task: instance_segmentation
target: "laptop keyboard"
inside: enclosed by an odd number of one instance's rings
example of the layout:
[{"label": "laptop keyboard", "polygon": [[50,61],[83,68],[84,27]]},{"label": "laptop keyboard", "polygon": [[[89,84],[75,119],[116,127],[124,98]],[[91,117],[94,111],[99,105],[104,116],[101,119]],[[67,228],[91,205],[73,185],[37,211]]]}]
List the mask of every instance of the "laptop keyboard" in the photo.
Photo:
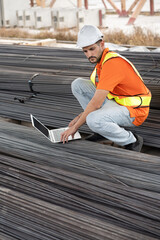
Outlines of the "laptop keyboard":
[{"label": "laptop keyboard", "polygon": [[61,133],[62,133],[67,129],[65,128],[61,129],[58,129],[53,131],[54,138],[56,142],[60,142],[61,138]]}]

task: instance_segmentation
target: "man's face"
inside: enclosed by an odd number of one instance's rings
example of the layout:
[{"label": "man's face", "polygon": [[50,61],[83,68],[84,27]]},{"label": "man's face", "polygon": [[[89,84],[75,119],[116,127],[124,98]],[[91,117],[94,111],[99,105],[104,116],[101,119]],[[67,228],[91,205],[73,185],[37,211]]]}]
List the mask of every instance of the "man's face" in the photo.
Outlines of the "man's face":
[{"label": "man's face", "polygon": [[94,44],[83,48],[83,51],[85,55],[91,63],[94,63],[92,64],[99,62],[101,58],[104,48],[104,42],[102,41],[103,42],[96,43]]}]

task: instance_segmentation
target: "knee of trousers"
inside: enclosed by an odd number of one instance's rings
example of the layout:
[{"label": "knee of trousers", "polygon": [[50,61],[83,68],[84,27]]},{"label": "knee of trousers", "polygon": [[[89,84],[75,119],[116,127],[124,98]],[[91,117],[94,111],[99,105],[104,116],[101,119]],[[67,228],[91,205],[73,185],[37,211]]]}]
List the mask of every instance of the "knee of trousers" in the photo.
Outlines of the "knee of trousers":
[{"label": "knee of trousers", "polygon": [[74,96],[75,94],[76,93],[81,93],[82,89],[81,91],[82,85],[83,78],[82,80],[82,78],[78,78],[74,80],[71,84],[71,89]]},{"label": "knee of trousers", "polygon": [[89,113],[86,119],[86,122],[88,126],[91,130],[96,132],[100,126],[99,118],[96,116],[95,112],[90,112],[92,113]]},{"label": "knee of trousers", "polygon": [[98,112],[96,111],[89,113],[86,119],[86,122],[89,128],[93,131],[98,133],[102,132],[102,128],[103,130],[105,129],[106,134],[108,131],[108,133],[112,132],[111,126],[113,122],[112,120],[109,116],[105,116],[105,118],[101,115],[103,114],[98,114]]}]

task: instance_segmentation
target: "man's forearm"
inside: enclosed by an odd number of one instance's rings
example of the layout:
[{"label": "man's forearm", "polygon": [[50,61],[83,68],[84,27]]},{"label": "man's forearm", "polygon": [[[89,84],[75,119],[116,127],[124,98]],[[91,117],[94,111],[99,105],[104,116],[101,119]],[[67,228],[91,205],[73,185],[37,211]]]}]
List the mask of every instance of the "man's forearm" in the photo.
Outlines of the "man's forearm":
[{"label": "man's forearm", "polygon": [[81,113],[73,120],[72,121],[69,125],[69,129],[68,129],[64,132],[61,135],[61,140],[63,143],[68,142],[68,138],[70,135],[74,136],[74,135],[80,126],[81,127],[86,121],[87,115],[94,111],[99,109],[102,105],[104,101],[105,100],[108,93],[108,91],[104,90],[96,90],[96,91],[93,97],[89,103],[88,104],[85,110]]}]

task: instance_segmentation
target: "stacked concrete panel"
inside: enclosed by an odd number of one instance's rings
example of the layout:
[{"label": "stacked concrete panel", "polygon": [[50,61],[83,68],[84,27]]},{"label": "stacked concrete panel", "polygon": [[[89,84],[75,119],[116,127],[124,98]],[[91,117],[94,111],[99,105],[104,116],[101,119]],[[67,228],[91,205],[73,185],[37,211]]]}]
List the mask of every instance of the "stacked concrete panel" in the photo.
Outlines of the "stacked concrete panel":
[{"label": "stacked concrete panel", "polygon": [[0,8],[1,6],[0,13],[0,20],[1,18],[0,26],[8,27],[12,27],[17,26],[17,20],[16,11],[19,10],[19,11],[22,10],[26,9],[30,7],[30,1],[22,0],[18,0],[14,1],[10,0],[1,0],[0,3]]},{"label": "stacked concrete panel", "polygon": [[97,26],[104,26],[105,22],[105,10],[97,9],[88,9],[90,10],[83,9],[79,9],[77,13],[77,21],[78,27],[79,29],[83,27],[83,25],[87,24],[91,24]]},{"label": "stacked concrete panel", "polygon": [[56,4],[51,9],[49,6],[44,8],[40,7],[30,7],[30,1],[22,0],[16,0],[16,2],[11,0],[0,0],[0,26],[9,27],[25,27],[41,29],[42,28],[49,28],[53,27],[55,29],[72,28],[76,27],[81,28],[85,24],[93,24],[97,26],[104,26],[105,22],[105,9],[98,9],[100,8],[92,9],[78,8],[74,5],[66,7],[66,5],[60,6]]}]

